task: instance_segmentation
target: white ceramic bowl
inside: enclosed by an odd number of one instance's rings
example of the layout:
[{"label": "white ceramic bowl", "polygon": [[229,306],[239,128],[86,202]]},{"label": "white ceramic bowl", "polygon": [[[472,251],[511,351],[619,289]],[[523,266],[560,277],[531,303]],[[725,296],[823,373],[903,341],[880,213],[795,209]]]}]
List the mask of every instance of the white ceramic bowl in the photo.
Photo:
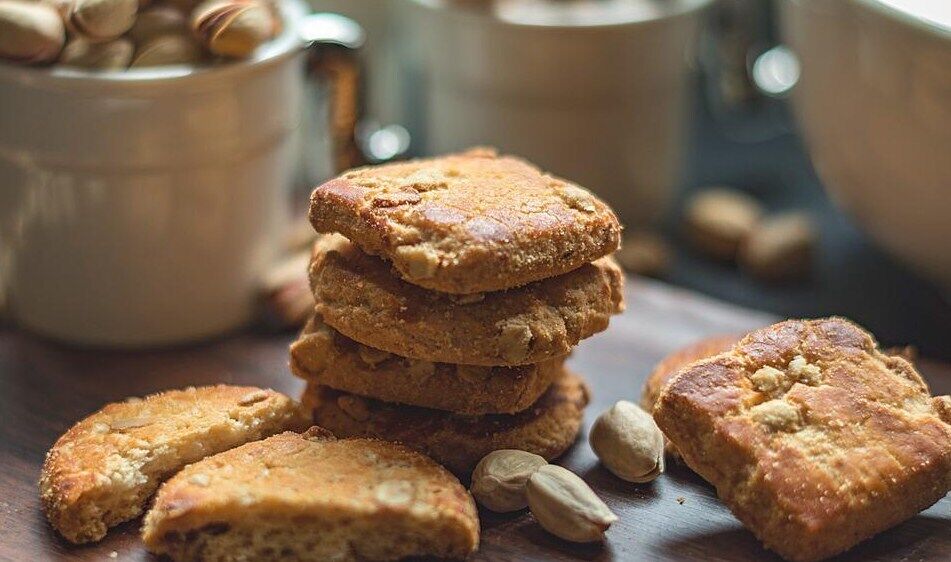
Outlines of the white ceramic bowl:
[{"label": "white ceramic bowl", "polygon": [[951,287],[951,251],[946,246],[951,237],[951,16],[951,3],[935,0],[785,0],[781,3],[785,38],[801,61],[802,74],[793,94],[795,107],[815,168],[835,199],[885,248],[949,291]]},{"label": "white ceramic bowl", "polygon": [[712,0],[574,0],[566,3],[543,0],[497,0],[481,3],[448,2],[444,0],[401,0],[406,36],[418,44],[421,123],[414,138],[425,153],[438,154],[485,143],[524,157],[542,167],[591,189],[607,200],[630,228],[661,220],[681,177],[691,80],[690,65],[703,12]]},{"label": "white ceramic bowl", "polygon": [[[62,68],[36,69],[0,63],[0,296],[15,322],[35,332],[74,343],[116,346],[163,345],[199,339],[243,325],[252,315],[254,293],[261,276],[278,252],[289,213],[289,192],[299,167],[298,130],[301,123],[304,41],[293,24],[282,35],[258,51],[253,59],[208,69],[169,67],[99,74]],[[282,0],[286,21],[299,22],[307,10],[301,0]]]}]

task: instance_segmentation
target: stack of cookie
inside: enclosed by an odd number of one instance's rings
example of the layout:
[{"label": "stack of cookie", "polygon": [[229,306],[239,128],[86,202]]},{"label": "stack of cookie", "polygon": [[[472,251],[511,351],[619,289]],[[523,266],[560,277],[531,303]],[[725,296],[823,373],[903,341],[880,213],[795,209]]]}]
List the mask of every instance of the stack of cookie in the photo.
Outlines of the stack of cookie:
[{"label": "stack of cookie", "polygon": [[315,314],[291,348],[291,369],[309,383],[302,400],[313,413],[314,422],[341,437],[366,436],[401,442],[426,453],[458,474],[467,474],[483,455],[500,448],[518,448],[552,459],[560,455],[575,440],[589,393],[582,379],[564,369],[564,360],[577,342],[607,328],[610,316],[623,310],[623,273],[609,255],[619,246],[620,226],[611,209],[583,188],[546,174],[522,160],[480,149],[450,156],[354,170],[318,187],[311,197],[310,220],[322,236],[315,245],[309,273],[316,304]]}]

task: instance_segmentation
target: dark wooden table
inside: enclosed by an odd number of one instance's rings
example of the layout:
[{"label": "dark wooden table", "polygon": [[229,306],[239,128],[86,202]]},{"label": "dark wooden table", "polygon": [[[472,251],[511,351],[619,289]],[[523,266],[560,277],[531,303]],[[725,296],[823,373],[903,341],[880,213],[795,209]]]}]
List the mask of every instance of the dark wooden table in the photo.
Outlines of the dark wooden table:
[{"label": "dark wooden table", "polygon": [[[286,347],[293,335],[242,334],[195,346],[152,352],[111,352],[71,349],[6,329],[0,337],[0,560],[21,561],[60,560],[153,560],[138,543],[138,520],[116,528],[99,544],[71,548],[51,531],[40,512],[35,484],[46,448],[75,421],[94,411],[107,402],[169,388],[223,382],[269,386],[295,395],[303,386],[286,368]],[[634,485],[620,481],[601,468],[583,439],[560,462],[583,476],[621,518],[608,532],[605,545],[572,545],[553,538],[538,527],[526,513],[505,516],[483,513],[482,547],[474,559],[500,561],[557,560],[779,560],[760,546],[717,499],[711,487],[685,468],[676,466],[650,485]],[[582,343],[570,361],[573,368],[588,378],[595,395],[586,422],[619,398],[637,399],[643,379],[659,358],[676,348],[706,335],[745,330],[770,323],[773,317],[736,308],[653,282],[639,281],[629,284],[629,311],[615,319],[607,332]],[[909,521],[853,549],[842,560],[951,560],[951,499],[947,498]],[[951,366],[924,361],[920,364],[935,393],[951,393]]]}]

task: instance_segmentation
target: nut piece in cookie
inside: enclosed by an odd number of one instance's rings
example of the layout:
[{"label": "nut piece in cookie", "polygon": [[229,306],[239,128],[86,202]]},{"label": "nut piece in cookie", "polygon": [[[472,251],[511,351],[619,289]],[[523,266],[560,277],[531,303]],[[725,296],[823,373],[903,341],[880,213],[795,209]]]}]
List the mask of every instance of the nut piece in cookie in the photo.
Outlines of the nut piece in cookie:
[{"label": "nut piece in cookie", "polygon": [[611,208],[585,189],[545,173],[519,158],[498,155],[491,149],[475,149],[464,153],[352,170],[316,188],[311,196],[310,219],[317,232],[341,233],[369,253],[379,255],[391,262],[403,280],[439,292],[462,294],[496,291],[520,286],[537,280],[562,274],[613,252],[618,247],[621,228]]},{"label": "nut piece in cookie", "polygon": [[233,449],[188,466],[162,486],[144,522],[142,534],[147,548],[153,553],[169,555],[175,561],[224,560],[264,560],[289,559],[307,561],[397,560],[410,556],[433,556],[443,558],[464,558],[478,547],[479,527],[477,511],[470,495],[454,476],[427,457],[401,445],[370,439],[337,440],[325,430],[315,427],[302,434],[289,432]]},{"label": "nut piece in cookie", "polygon": [[660,428],[674,442],[688,465],[717,488],[718,496],[765,545],[790,561],[812,561],[829,557],[911,517],[941,499],[951,488],[951,427],[941,419],[924,381],[907,360],[882,353],[869,333],[845,319],[831,318],[815,320],[790,320],[749,333],[731,351],[691,364],[680,371],[663,390],[653,414]]},{"label": "nut piece in cookie", "polygon": [[558,457],[568,449],[577,437],[585,408],[589,401],[589,390],[580,378],[566,371],[532,406],[520,413],[509,415],[466,416],[430,409],[391,404],[336,391],[326,387],[310,385],[301,400],[312,411],[314,422],[341,437],[371,437],[403,443],[426,454],[458,475],[468,476],[480,460],[489,453],[501,449],[517,449],[536,454],[548,460]]},{"label": "nut piece in cookie", "polygon": [[545,279],[511,290],[486,293],[479,298],[463,297],[427,290],[401,280],[384,260],[366,254],[340,235],[325,235],[315,243],[310,279],[318,312],[326,324],[359,343],[404,357],[434,362],[490,366],[525,365],[567,355],[580,340],[606,329],[611,316],[623,310],[623,272],[612,258],[606,257],[559,276]]},{"label": "nut piece in cookie", "polygon": [[299,377],[319,385],[384,401],[449,411],[470,415],[519,412],[531,406],[562,373],[563,356],[538,363],[512,367],[493,367],[440,363],[406,358],[359,344],[326,325],[318,316],[313,316],[290,349],[290,367]]},{"label": "nut piece in cookie", "polygon": [[60,437],[46,456],[39,484],[43,509],[52,526],[70,542],[79,543],[100,540],[108,528],[138,516],[161,482],[188,464],[227,449],[290,429],[299,429],[308,426],[297,402],[278,392],[252,387],[218,385],[165,392],[108,405],[76,424]]}]

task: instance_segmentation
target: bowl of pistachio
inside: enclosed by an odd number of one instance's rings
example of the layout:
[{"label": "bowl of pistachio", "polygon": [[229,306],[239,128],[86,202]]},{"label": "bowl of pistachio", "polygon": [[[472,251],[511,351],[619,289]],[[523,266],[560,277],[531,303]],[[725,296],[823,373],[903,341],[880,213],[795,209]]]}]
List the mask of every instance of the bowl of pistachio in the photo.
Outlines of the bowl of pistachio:
[{"label": "bowl of pistachio", "polygon": [[1,0],[0,8],[0,58],[31,65],[52,64],[64,67],[104,70],[119,70],[176,65],[197,65],[213,61],[215,57],[246,59],[262,44],[272,39],[280,32],[282,19],[276,5],[268,0],[206,0],[200,3],[189,0],[172,0],[156,3],[138,0],[45,0],[39,1]]},{"label": "bowl of pistachio", "polygon": [[[14,321],[27,329],[73,343],[112,346],[151,346],[190,341],[239,327],[251,317],[258,280],[278,251],[288,220],[289,193],[300,167],[300,131],[308,113],[303,100],[309,78],[356,82],[352,51],[362,43],[362,31],[354,22],[333,14],[312,14],[301,0],[47,0],[0,0],[0,185],[0,302]],[[304,128],[320,130],[329,139],[349,138],[330,127],[342,121],[331,116]],[[328,139],[328,154],[308,156],[330,162],[343,149],[333,150]],[[353,98],[356,87],[325,88]],[[336,100],[329,107],[353,107],[353,100]]]}]

